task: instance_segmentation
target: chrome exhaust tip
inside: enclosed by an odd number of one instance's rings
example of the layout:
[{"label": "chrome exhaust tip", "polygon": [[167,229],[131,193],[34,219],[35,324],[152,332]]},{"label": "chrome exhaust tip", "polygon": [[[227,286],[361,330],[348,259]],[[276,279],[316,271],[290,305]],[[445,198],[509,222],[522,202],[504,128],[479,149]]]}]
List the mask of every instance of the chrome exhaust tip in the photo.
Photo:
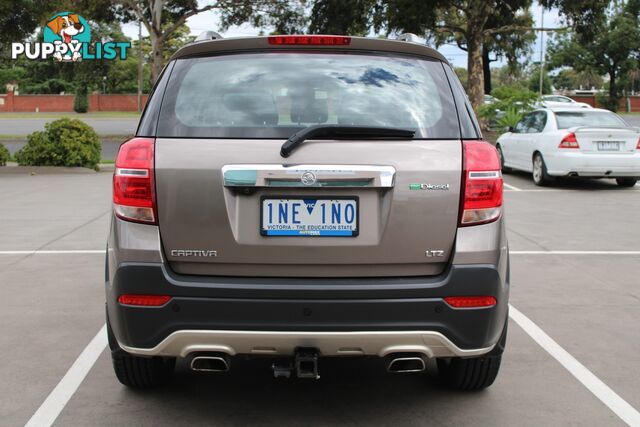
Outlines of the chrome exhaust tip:
[{"label": "chrome exhaust tip", "polygon": [[426,364],[422,356],[410,355],[394,355],[388,359],[390,360],[387,365],[387,371],[391,373],[408,373],[421,372],[426,369]]},{"label": "chrome exhaust tip", "polygon": [[221,353],[214,354],[205,354],[194,356],[191,361],[190,366],[191,370],[199,372],[227,372],[230,368],[230,361],[228,355]]}]

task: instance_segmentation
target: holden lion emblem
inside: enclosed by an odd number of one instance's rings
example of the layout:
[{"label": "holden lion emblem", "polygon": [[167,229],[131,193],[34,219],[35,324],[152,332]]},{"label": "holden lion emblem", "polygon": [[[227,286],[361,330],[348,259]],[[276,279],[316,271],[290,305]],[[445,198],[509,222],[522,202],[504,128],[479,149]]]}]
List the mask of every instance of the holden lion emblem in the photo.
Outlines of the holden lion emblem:
[{"label": "holden lion emblem", "polygon": [[302,174],[301,179],[302,184],[307,185],[305,186],[310,186],[316,183],[316,177],[314,173],[310,171],[307,171]]}]

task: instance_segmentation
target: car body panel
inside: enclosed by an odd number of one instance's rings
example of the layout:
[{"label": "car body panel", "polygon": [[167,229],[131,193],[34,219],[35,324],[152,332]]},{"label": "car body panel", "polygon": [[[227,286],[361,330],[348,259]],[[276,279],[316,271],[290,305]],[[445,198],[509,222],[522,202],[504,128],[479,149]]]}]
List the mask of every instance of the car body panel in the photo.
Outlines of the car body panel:
[{"label": "car body panel", "polygon": [[[416,351],[428,357],[475,357],[489,352],[504,334],[510,286],[509,259],[504,216],[484,225],[459,227],[463,170],[462,140],[481,140],[479,127],[459,81],[442,55],[422,44],[352,37],[349,46],[303,46],[305,50],[404,55],[436,62],[444,76],[443,87],[451,90],[454,111],[448,111],[447,118],[456,117],[456,137],[404,140],[308,140],[285,159],[279,155],[284,138],[247,138],[159,136],[160,119],[172,72],[180,67],[175,63],[197,57],[267,51],[301,51],[301,46],[271,45],[266,37],[195,42],[177,51],[157,84],[136,136],[154,139],[154,178],[157,224],[138,224],[112,215],[105,271],[107,314],[111,350],[143,356],[190,357],[194,351],[221,351],[227,354],[292,355],[297,347],[316,347],[322,356],[385,355],[392,351]],[[357,197],[360,210],[359,234],[355,237],[265,237],[259,232],[261,197]],[[488,307],[454,308],[443,300],[449,296],[493,296],[497,304]],[[119,304],[120,295],[168,295],[171,299],[162,306],[150,307]],[[348,185],[305,186],[302,174],[313,171],[319,181],[332,181],[325,174],[333,172]],[[250,180],[238,173],[225,179],[225,172],[245,169],[259,172]],[[362,187],[344,177],[350,173],[367,181]],[[269,173],[278,174],[273,185]]]}]

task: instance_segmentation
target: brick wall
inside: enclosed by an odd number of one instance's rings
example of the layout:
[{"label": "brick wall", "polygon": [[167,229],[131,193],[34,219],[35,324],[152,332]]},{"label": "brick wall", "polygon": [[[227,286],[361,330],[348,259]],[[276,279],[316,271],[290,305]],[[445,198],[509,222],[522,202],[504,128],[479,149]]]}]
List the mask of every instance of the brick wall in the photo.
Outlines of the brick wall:
[{"label": "brick wall", "polygon": [[[640,96],[630,96],[628,97],[624,97],[620,100],[618,108],[618,112],[627,112],[627,99],[630,101],[631,112],[640,112]],[[570,95],[569,97],[575,100],[575,101],[587,103],[593,107],[604,108],[601,104],[597,102],[597,97],[594,95]]]},{"label": "brick wall", "polygon": [[[12,92],[9,92],[5,95],[0,95],[0,112],[73,112],[74,95],[16,95]],[[137,111],[137,94],[89,94],[89,112],[102,111]],[[143,108],[149,95],[142,95],[141,104],[141,108]]]}]

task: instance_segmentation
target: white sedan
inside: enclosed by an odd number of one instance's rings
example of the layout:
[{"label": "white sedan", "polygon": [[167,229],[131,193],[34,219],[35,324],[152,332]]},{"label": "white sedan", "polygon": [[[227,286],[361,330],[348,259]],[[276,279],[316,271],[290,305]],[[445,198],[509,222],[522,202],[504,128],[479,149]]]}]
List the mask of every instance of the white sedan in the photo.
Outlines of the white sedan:
[{"label": "white sedan", "polygon": [[599,109],[571,109],[539,109],[524,115],[523,119],[513,128],[498,138],[496,147],[500,155],[503,169],[506,174],[511,168],[533,173],[534,184],[542,186],[547,185],[556,177],[615,178],[619,186],[633,187],[640,177],[640,129],[630,126],[619,116],[607,110]]},{"label": "white sedan", "polygon": [[540,107],[553,108],[592,108],[588,103],[578,102],[568,97],[559,95],[543,95],[539,103]]}]

